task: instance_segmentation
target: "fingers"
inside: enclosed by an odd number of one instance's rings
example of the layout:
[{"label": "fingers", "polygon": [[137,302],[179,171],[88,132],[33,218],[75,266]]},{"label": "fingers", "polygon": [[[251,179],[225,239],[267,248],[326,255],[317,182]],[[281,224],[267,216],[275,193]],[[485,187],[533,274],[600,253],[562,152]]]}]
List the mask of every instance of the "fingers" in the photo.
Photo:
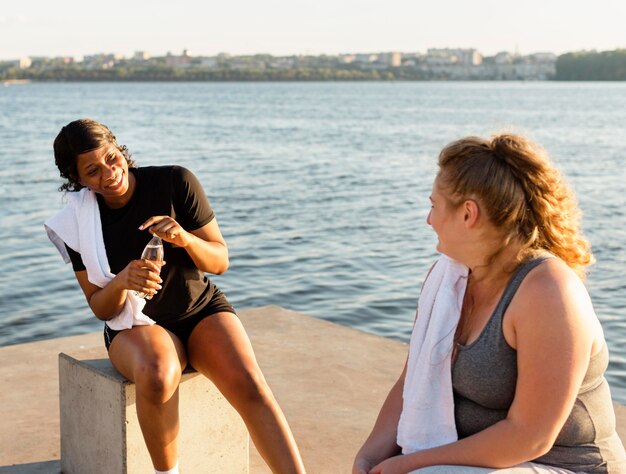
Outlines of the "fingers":
[{"label": "fingers", "polygon": [[184,229],[178,223],[178,222],[169,216],[152,216],[139,227],[140,230],[148,229],[153,234],[158,236],[167,241],[174,242]]},{"label": "fingers", "polygon": [[135,280],[132,284],[130,289],[138,293],[141,293],[152,296],[156,295],[162,287],[161,285],[149,280]]},{"label": "fingers", "polygon": [[167,262],[163,261],[157,262],[158,261],[148,260],[143,259],[145,260],[138,260],[140,268],[146,268],[151,271],[155,273],[157,276],[160,274],[161,268]]},{"label": "fingers", "polygon": [[164,219],[169,218],[169,216],[152,216],[139,226],[139,230],[143,230],[151,226],[156,223],[160,222]]},{"label": "fingers", "polygon": [[159,275],[160,269],[160,265],[148,260],[133,260],[126,268],[126,288],[140,293],[144,293],[147,295],[155,295],[162,287],[162,280]]},{"label": "fingers", "polygon": [[172,220],[163,220],[158,224],[151,227],[150,230],[152,233],[160,236],[163,238],[175,239],[179,233],[180,227],[176,221]]}]

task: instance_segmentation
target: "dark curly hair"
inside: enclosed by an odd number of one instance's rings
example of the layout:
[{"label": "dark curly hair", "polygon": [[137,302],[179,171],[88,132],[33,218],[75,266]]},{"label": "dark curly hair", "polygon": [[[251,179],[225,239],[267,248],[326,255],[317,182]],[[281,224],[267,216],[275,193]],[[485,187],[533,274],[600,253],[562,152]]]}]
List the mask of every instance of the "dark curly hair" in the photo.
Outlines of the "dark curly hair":
[{"label": "dark curly hair", "polygon": [[127,147],[118,145],[115,137],[108,127],[97,121],[90,119],[80,119],[69,123],[63,127],[55,139],[53,144],[55,161],[61,177],[68,180],[59,187],[59,191],[69,191],[73,192],[81,190],[84,186],[80,184],[77,168],[77,159],[78,155],[112,144],[116,146],[127,160],[129,169],[136,166]]}]

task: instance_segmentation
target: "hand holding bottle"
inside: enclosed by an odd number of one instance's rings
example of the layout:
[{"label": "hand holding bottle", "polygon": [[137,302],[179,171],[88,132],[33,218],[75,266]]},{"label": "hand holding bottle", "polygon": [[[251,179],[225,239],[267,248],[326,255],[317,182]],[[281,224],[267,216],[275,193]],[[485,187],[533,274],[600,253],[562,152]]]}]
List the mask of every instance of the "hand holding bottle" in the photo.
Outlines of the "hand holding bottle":
[{"label": "hand holding bottle", "polygon": [[[159,270],[163,262],[164,251],[162,241],[158,236],[154,235],[148,243],[144,249],[141,256],[141,260],[153,262],[159,266]],[[144,298],[148,300],[152,298],[154,294],[142,292],[136,292],[137,296]]]},{"label": "hand holding bottle", "polygon": [[157,293],[162,287],[162,280],[160,276],[161,267],[166,262],[158,262],[150,260],[138,259],[130,262],[115,278],[121,288],[132,291],[136,294],[144,293],[151,296]]}]

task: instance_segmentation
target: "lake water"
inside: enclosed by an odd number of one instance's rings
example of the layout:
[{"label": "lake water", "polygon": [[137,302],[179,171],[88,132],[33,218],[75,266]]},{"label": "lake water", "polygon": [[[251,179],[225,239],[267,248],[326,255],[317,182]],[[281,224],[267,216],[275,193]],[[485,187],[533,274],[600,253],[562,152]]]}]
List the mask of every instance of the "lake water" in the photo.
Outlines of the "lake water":
[{"label": "lake water", "polygon": [[626,214],[626,83],[494,83],[108,83],[30,84],[0,88],[0,346],[101,330],[102,324],[91,315],[70,266],[65,266],[44,233],[42,222],[64,205],[51,145],[61,126],[79,117],[92,117],[109,125],[121,143],[128,146],[139,165],[180,164],[194,171],[204,186],[230,248],[231,267],[227,274],[213,278],[238,309],[274,304],[387,337],[408,341],[421,282],[435,257],[435,236],[425,222],[438,151],[449,141],[468,134],[486,135],[507,129],[528,134],[546,148],[576,191],[584,214],[584,227],[598,261],[586,281],[612,352],[608,376],[615,400],[626,401],[626,282]]}]

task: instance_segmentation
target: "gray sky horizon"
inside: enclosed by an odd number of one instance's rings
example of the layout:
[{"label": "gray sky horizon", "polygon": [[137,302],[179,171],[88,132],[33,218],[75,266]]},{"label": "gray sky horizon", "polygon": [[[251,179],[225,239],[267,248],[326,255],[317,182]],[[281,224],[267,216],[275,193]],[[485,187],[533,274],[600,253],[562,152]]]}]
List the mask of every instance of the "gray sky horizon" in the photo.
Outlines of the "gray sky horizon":
[{"label": "gray sky horizon", "polygon": [[591,2],[576,0],[528,0],[524,1],[497,0],[441,0],[427,4],[414,0],[342,0],[319,0],[302,4],[285,0],[268,0],[264,2],[241,0],[212,4],[195,0],[181,0],[178,5],[162,0],[112,0],[87,7],[84,1],[7,0],[0,10],[0,61],[29,56],[70,56],[78,58],[96,53],[118,53],[129,57],[136,51],[145,51],[152,55],[179,54],[186,48],[193,55],[212,56],[222,52],[234,55],[265,53],[279,56],[297,54],[334,54],[383,51],[424,52],[429,48],[475,48],[486,56],[505,51],[527,54],[538,52],[562,53],[583,50],[612,50],[626,47],[626,35],[623,25],[626,15],[626,0],[598,0]]}]

